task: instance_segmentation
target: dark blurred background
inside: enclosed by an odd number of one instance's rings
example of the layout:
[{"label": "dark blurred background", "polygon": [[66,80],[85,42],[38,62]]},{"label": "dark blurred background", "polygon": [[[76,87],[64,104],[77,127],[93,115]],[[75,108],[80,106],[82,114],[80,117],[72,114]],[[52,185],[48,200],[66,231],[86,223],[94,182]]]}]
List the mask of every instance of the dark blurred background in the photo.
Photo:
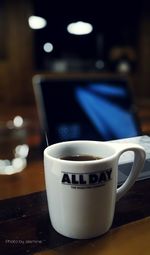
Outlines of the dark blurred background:
[{"label": "dark blurred background", "polygon": [[[27,108],[31,106],[35,107],[35,102],[32,83],[32,78],[35,73],[56,73],[81,72],[104,73],[108,75],[112,73],[127,75],[130,79],[135,98],[140,109],[139,114],[142,120],[149,121],[150,89],[150,69],[150,2],[146,0],[140,1],[107,1],[70,1],[22,0],[18,1],[14,0],[1,0],[0,3],[0,108],[1,114],[9,111],[19,106]],[[73,35],[68,33],[66,28],[69,23],[81,20],[93,24],[93,30],[90,34],[84,35]],[[46,19],[47,25],[42,29],[34,30],[29,27],[28,18],[33,15],[39,16]],[[53,47],[53,51],[49,52],[44,52],[43,47],[46,42],[52,43]]]},{"label": "dark blurred background", "polygon": [[[40,2],[42,1],[34,1],[34,14],[40,16],[45,17],[48,23],[46,27],[38,31],[34,34],[35,38],[35,43],[36,67],[39,69],[46,69],[50,68],[50,63],[60,60],[70,64],[70,70],[77,70],[75,69],[90,71],[99,71],[99,69],[96,61],[103,60],[105,64],[101,71],[103,70],[111,71],[109,70],[117,71],[112,66],[111,60],[113,60],[111,55],[113,50],[116,48],[122,50],[123,57],[133,57],[129,55],[132,54],[137,54],[133,51],[137,51],[138,45],[140,22],[142,18],[142,8],[143,4],[140,2],[135,3],[131,1],[91,1],[78,1],[71,2],[69,1],[65,4],[57,1],[54,3],[46,1]],[[68,33],[66,28],[69,23],[74,22],[80,20],[90,22],[93,26],[93,30],[90,34],[82,36],[72,35]],[[51,41],[55,46],[55,48],[51,54],[47,56],[42,49],[42,45],[47,41]],[[128,54],[123,54],[124,49],[134,52],[127,55]],[[76,67],[75,64],[71,68],[71,62],[75,59]]]}]

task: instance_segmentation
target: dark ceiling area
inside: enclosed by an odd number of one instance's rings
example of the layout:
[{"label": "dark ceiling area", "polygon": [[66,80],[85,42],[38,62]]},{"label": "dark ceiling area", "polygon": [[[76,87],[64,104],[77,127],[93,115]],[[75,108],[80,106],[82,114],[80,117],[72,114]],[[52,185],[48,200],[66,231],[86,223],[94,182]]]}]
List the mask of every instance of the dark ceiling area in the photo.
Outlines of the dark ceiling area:
[{"label": "dark ceiling area", "polygon": [[[89,60],[105,59],[107,61],[110,49],[117,46],[121,47],[126,46],[132,47],[136,49],[138,41],[137,38],[139,27],[139,22],[141,18],[144,6],[142,1],[136,1],[136,6],[134,1],[87,1],[89,2],[81,1],[45,1],[35,0],[33,3],[33,15],[42,16],[47,20],[47,26],[42,29],[34,31],[35,54],[37,66],[38,69],[44,69],[46,64],[44,64],[50,62],[56,59],[79,59],[83,61]],[[87,35],[73,35],[68,33],[66,28],[69,23],[81,20],[93,24],[93,32]],[[48,54],[43,51],[43,46],[45,42],[50,42],[53,44],[54,48],[52,52]]]}]

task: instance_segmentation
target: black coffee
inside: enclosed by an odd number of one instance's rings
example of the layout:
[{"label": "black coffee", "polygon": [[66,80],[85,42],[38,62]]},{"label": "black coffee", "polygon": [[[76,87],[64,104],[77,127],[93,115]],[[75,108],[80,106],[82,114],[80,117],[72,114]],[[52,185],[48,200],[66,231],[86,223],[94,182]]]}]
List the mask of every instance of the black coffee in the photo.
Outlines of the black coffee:
[{"label": "black coffee", "polygon": [[89,155],[74,155],[72,156],[66,156],[59,158],[61,159],[71,161],[85,161],[98,160],[103,158],[101,157],[100,157]]}]

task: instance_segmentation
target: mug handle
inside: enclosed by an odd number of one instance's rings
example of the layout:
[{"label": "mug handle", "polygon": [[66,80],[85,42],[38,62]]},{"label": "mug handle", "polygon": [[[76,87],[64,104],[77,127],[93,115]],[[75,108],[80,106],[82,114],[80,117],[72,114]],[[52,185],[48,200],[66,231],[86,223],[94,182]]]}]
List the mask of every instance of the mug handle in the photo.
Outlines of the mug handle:
[{"label": "mug handle", "polygon": [[115,143],[115,148],[118,147],[118,160],[117,158],[118,162],[120,157],[124,152],[129,151],[133,151],[134,153],[134,158],[133,165],[131,169],[130,173],[125,182],[117,189],[116,200],[117,202],[122,196],[126,195],[125,194],[131,187],[135,182],[137,177],[138,177],[139,172],[141,171],[144,165],[146,155],[145,151],[143,147],[139,145],[130,143]]}]

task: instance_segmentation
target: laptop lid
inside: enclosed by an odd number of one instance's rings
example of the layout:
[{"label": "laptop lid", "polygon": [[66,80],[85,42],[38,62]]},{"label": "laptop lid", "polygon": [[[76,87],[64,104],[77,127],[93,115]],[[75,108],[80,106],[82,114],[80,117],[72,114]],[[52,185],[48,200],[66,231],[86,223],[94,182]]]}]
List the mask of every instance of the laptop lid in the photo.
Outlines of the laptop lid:
[{"label": "laptop lid", "polygon": [[83,76],[73,76],[69,75],[67,76],[59,75],[51,76],[36,75],[33,80],[34,88],[38,110],[43,134],[46,134],[48,139],[48,144],[50,144],[62,141],[86,139],[84,140],[98,140],[105,141],[132,137],[141,135],[140,129],[138,121],[132,94],[129,86],[128,79],[123,77],[104,77],[96,75],[91,76],[85,75]]}]

